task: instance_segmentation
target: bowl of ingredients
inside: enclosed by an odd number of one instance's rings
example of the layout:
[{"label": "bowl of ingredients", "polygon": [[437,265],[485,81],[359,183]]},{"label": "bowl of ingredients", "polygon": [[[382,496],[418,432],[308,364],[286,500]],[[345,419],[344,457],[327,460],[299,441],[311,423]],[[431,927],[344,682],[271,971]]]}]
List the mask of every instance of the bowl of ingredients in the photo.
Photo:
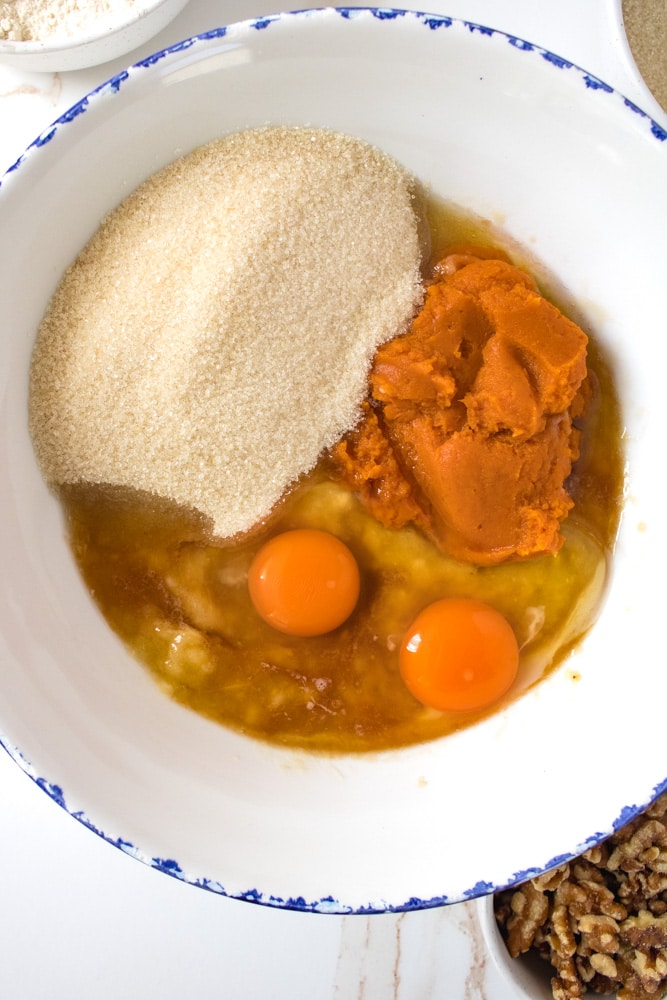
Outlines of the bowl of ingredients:
[{"label": "bowl of ingredients", "polygon": [[664,996],[667,989],[665,860],[667,841],[667,796],[662,795],[650,807],[582,855],[513,888],[479,901],[480,919],[489,953],[517,997],[569,1000],[589,996]]},{"label": "bowl of ingredients", "polygon": [[100,0],[94,3],[83,0],[44,0],[38,3],[27,0],[11,0],[0,4],[0,62],[24,71],[53,72],[77,70],[104,63],[127,54],[160,32],[183,8],[188,0]]},{"label": "bowl of ingredients", "polygon": [[659,631],[665,529],[660,507],[664,282],[667,136],[656,122],[587,72],[525,41],[450,18],[384,9],[328,9],[279,15],[209,31],[156,54],[110,80],[46,129],[4,177],[0,190],[3,427],[0,460],[2,544],[0,730],[5,749],[60,805],[112,844],[169,875],[235,898],[323,912],[375,912],[442,905],[514,885],[583,853],[652,801],[665,786]]}]

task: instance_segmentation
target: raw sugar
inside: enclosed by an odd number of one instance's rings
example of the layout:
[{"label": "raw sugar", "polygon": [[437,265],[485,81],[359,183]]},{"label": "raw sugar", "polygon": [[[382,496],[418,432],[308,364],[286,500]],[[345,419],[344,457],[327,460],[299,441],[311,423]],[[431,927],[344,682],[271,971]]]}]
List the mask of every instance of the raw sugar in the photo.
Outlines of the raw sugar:
[{"label": "raw sugar", "polygon": [[151,177],[110,214],[62,280],[42,324],[33,356],[30,420],[36,452],[47,481],[54,486],[81,481],[129,486],[172,499],[211,517],[216,534],[227,537],[248,529],[268,514],[290,484],[314,466],[319,456],[358,420],[371,358],[378,345],[404,330],[422,300],[420,240],[412,177],[381,151],[360,140],[322,129],[275,127],[237,133],[196,150]]}]

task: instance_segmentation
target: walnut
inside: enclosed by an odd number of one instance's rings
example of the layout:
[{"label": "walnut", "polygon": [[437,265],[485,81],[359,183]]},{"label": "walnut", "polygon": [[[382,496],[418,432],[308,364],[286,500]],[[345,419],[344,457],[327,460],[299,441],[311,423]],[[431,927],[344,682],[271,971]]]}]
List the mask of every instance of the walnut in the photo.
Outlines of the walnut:
[{"label": "walnut", "polygon": [[605,878],[600,868],[599,863],[597,864],[585,856],[583,856],[571,862],[571,868],[574,881],[580,883],[584,883],[588,881],[605,885]]},{"label": "walnut", "polygon": [[563,882],[556,891],[555,896],[556,905],[564,904],[574,916],[579,917],[589,913],[596,913],[605,914],[619,920],[623,919],[627,914],[625,907],[617,902],[612,891],[602,882],[594,881],[587,878],[578,883],[572,882]]},{"label": "walnut", "polygon": [[667,914],[657,918],[647,910],[640,910],[636,916],[630,916],[620,924],[620,933],[622,940],[626,941],[634,947],[644,949],[667,949]]},{"label": "walnut", "polygon": [[654,955],[641,951],[635,951],[634,955],[630,960],[630,965],[635,972],[643,989],[650,994],[657,992],[667,972],[667,960],[662,954]]},{"label": "walnut", "polygon": [[660,873],[642,870],[619,877],[618,897],[629,911],[638,911],[649,901],[667,894],[667,878]]},{"label": "walnut", "polygon": [[594,866],[606,866],[609,853],[607,843],[601,843],[590,849],[581,856],[584,861],[588,861]]},{"label": "walnut", "polygon": [[532,880],[532,884],[540,891],[544,892],[549,891],[554,891],[563,881],[569,877],[570,871],[570,864],[565,864],[536,877]]},{"label": "walnut", "polygon": [[585,988],[579,979],[573,959],[568,959],[557,966],[558,974],[556,977],[552,978],[551,983],[554,1000],[583,1000],[585,993]]},{"label": "walnut", "polygon": [[590,955],[586,955],[578,954],[575,958],[575,967],[580,980],[584,985],[592,983],[594,979],[599,978],[599,974],[594,970],[589,961]]},{"label": "walnut", "polygon": [[646,810],[643,815],[648,818],[659,818],[667,815],[667,795],[663,795],[654,801]]},{"label": "walnut", "polygon": [[507,939],[508,948],[513,958],[529,950],[534,943],[536,932],[546,919],[548,911],[548,902],[547,897],[529,882],[513,893],[510,900],[511,915],[508,919],[506,926],[508,934]]},{"label": "walnut", "polygon": [[636,830],[629,839],[619,844],[610,856],[606,866],[611,871],[622,870],[628,872],[636,871],[650,863],[648,854],[644,857],[645,852],[649,852],[651,848],[657,847],[663,849],[667,848],[667,829],[664,824],[657,819],[649,819]]},{"label": "walnut", "polygon": [[496,918],[513,957],[530,949],[550,963],[554,971],[551,986],[554,1000],[580,1000],[588,993],[617,994],[618,1000],[657,1000],[667,996],[667,793],[614,835],[570,862],[540,876],[511,892],[496,896]]},{"label": "walnut", "polygon": [[617,975],[617,969],[615,961],[610,955],[594,953],[590,957],[590,965],[594,971],[610,979],[614,979]]},{"label": "walnut", "polygon": [[551,915],[551,922],[553,930],[552,939],[552,948],[556,955],[563,958],[568,958],[574,955],[576,951],[576,942],[573,930],[571,916],[567,906],[561,904],[554,906]]},{"label": "walnut", "polygon": [[585,914],[579,919],[577,929],[584,939],[586,947],[591,949],[592,953],[615,954],[619,949],[619,924],[613,917],[602,914]]}]

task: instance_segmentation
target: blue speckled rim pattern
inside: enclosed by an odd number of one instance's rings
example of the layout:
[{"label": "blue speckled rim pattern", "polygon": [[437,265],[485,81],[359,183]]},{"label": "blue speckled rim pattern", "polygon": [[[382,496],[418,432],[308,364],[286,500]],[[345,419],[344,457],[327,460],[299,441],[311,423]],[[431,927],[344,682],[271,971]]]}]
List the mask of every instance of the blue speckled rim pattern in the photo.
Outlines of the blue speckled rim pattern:
[{"label": "blue speckled rim pattern", "polygon": [[[546,49],[513,35],[472,22],[439,15],[394,8],[364,7],[336,7],[335,10],[343,20],[352,21],[368,13],[379,21],[394,21],[401,18],[422,24],[427,31],[445,30],[456,23],[464,25],[467,30],[481,36],[501,38],[518,51],[539,57],[554,68],[575,73],[587,89],[604,93],[620,100],[628,110],[644,120],[651,134],[661,143],[667,141],[667,130],[633,102],[625,97],[604,81],[568,60]],[[164,59],[207,41],[224,38],[231,26],[221,26],[192,36],[142,59],[114,76],[90,92],[61,115],[31,143],[27,149],[6,172],[6,176],[18,169],[29,152],[48,143],[61,128],[85,112],[98,95],[117,92],[131,76],[154,65]],[[304,18],[319,12],[319,8],[265,16],[243,22],[249,32],[266,30],[278,22],[290,18]]]},{"label": "blue speckled rim pattern", "polygon": [[230,893],[218,880],[192,877],[184,871],[176,860],[150,856],[124,838],[111,836],[101,829],[81,810],[73,810],[68,807],[62,788],[37,775],[29,762],[19,750],[11,745],[0,732],[0,744],[35,784],[72,817],[103,840],[152,868],[186,883],[220,895],[276,908],[315,913],[346,915],[351,914],[366,915],[387,912],[403,912],[434,908],[477,898],[519,884],[560,865],[583,853],[620,829],[645,809],[650,803],[667,791],[667,778],[654,788],[648,802],[625,806],[612,824],[612,830],[593,833],[572,852],[558,855],[541,866],[519,871],[502,884],[481,880],[462,893],[461,897],[435,896],[428,899],[413,897],[398,905],[346,907],[332,897],[310,900],[301,897],[279,898],[254,888],[238,893]]},{"label": "blue speckled rim pattern", "polygon": [[[548,50],[518,37],[476,23],[439,15],[393,8],[363,7],[335,7],[336,11],[342,19],[353,21],[361,15],[370,14],[379,21],[405,18],[421,24],[429,31],[448,29],[455,23],[463,24],[471,33],[504,39],[516,50],[539,57],[556,69],[571,71],[578,76],[585,88],[611,95],[620,100],[627,109],[644,120],[651,134],[661,143],[667,141],[667,130],[633,102],[619,93],[607,83],[568,60]],[[220,26],[209,31],[184,39],[141,60],[107,80],[73,105],[38,136],[28,148],[6,172],[6,176],[18,169],[29,152],[48,143],[61,128],[85,112],[98,95],[118,92],[127,79],[143,69],[147,69],[173,54],[182,52],[206,41],[224,38],[230,26]],[[266,16],[244,22],[248,31],[262,31],[287,18],[303,18],[318,12],[318,8]]]},{"label": "blue speckled rim pattern", "polygon": [[[656,798],[667,791],[667,778],[655,787],[648,801],[624,806],[609,830],[593,833],[571,853],[558,855],[541,866],[515,872],[503,885],[481,880],[455,898],[444,895],[424,899],[411,897],[400,904],[373,905],[349,907],[330,897],[311,900],[301,898],[278,898],[255,888],[232,894],[218,880],[190,876],[175,859],[153,857],[122,837],[113,837],[100,828],[81,810],[73,810],[68,806],[63,789],[37,774],[28,759],[0,733],[0,744],[28,776],[56,803],[75,819],[104,840],[150,867],[187,883],[224,896],[278,908],[330,914],[401,912],[437,907],[475,898],[518,884],[576,857],[615,832],[644,810]],[[446,30],[456,23],[476,35],[503,39],[516,50],[542,60],[557,70],[570,72],[579,78],[583,86],[621,102],[628,111],[642,120],[649,134],[660,143],[667,142],[667,131],[634,103],[603,81],[571,62],[547,50],[515,36],[471,22],[440,15],[389,8],[362,7],[356,8],[338,7],[333,9],[343,20],[350,21],[369,15],[381,22],[403,18],[422,25],[426,31]],[[143,59],[114,76],[90,92],[59,117],[36,138],[5,174],[5,179],[18,170],[27,157],[50,142],[57,132],[88,110],[99,97],[117,94],[126,81],[164,59],[211,40],[224,38],[231,26],[222,26],[178,42]],[[268,30],[272,25],[290,18],[301,19],[317,14],[320,8],[271,15],[247,21],[234,27],[244,27],[248,32]]]}]

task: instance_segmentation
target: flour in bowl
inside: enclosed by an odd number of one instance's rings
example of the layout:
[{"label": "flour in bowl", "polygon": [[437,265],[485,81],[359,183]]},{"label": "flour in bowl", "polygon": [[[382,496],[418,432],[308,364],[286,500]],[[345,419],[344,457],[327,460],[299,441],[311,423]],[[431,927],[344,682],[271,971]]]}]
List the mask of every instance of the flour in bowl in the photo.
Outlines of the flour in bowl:
[{"label": "flour in bowl", "polygon": [[0,41],[20,41],[65,42],[84,35],[99,34],[126,20],[146,4],[141,0],[0,0]]},{"label": "flour in bowl", "polygon": [[404,331],[422,300],[420,228],[413,179],[390,157],[363,141],[323,129],[274,127],[243,131],[199,148],[149,178],[110,215],[62,279],[42,323],[33,356],[30,409],[32,439],[46,479],[53,486],[82,482],[128,486],[171,499],[209,516],[216,534],[227,537],[248,529],[266,516],[291,483],[314,466],[319,456],[358,421],[371,359],[379,344]]}]

